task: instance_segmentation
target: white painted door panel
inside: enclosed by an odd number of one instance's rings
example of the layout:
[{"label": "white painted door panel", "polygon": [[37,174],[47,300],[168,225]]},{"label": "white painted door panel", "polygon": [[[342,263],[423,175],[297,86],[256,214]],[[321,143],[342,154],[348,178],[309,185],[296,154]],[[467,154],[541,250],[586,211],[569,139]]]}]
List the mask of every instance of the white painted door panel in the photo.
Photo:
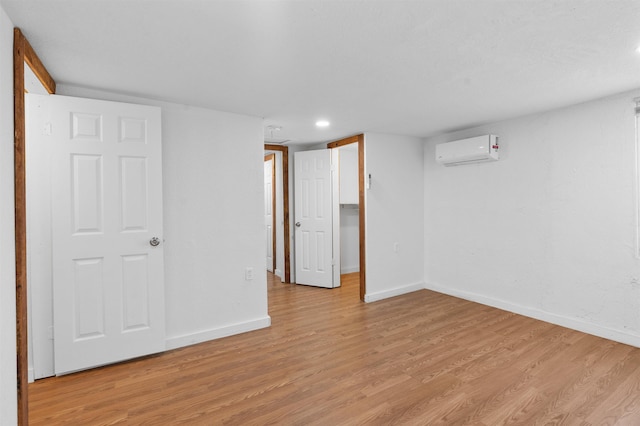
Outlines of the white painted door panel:
[{"label": "white painted door panel", "polygon": [[49,135],[44,136],[52,147],[52,228],[55,371],[60,374],[115,362],[164,350],[164,302],[163,243],[151,247],[150,240],[155,236],[162,242],[162,191],[160,109],[153,107],[57,96],[43,96],[39,101],[50,114],[43,125]]},{"label": "white painted door panel", "polygon": [[330,149],[331,160],[332,164],[332,171],[331,175],[332,189],[331,191],[332,197],[331,209],[332,213],[332,239],[333,273],[333,279],[334,287],[339,287],[341,284],[341,251],[340,200],[340,157],[338,149]]},{"label": "white painted door panel", "polygon": [[323,150],[296,152],[294,161],[295,175],[295,235],[296,283],[329,288],[334,287],[333,272],[332,231],[332,183],[330,150]]},{"label": "white painted door panel", "polygon": [[273,226],[274,220],[273,203],[273,187],[274,183],[273,180],[274,160],[270,159],[264,162],[264,188],[265,210],[266,247],[266,260],[267,270],[270,272],[274,272],[274,265],[273,240],[274,230]]}]

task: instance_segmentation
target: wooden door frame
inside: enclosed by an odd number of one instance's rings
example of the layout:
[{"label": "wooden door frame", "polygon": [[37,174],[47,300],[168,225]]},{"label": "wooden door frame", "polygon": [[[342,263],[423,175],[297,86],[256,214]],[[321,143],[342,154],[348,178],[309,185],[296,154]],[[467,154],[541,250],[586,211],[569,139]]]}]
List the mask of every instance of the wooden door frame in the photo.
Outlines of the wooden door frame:
[{"label": "wooden door frame", "polygon": [[24,67],[25,63],[29,66],[49,94],[54,94],[56,90],[56,84],[19,28],[15,27],[14,32],[13,63],[14,107],[14,187],[15,221],[15,255],[16,277],[16,344],[17,366],[17,407],[18,425],[23,426],[28,425],[28,372],[27,295],[27,244],[26,233],[27,211],[26,200],[25,111],[25,94]]},{"label": "wooden door frame", "polygon": [[276,157],[274,153],[264,156],[264,162],[272,161],[271,172],[272,178],[271,182],[272,182],[271,194],[272,198],[272,269],[275,274],[276,267],[277,251],[276,237],[277,239],[276,226],[276,167],[275,165]]},{"label": "wooden door frame", "polygon": [[283,205],[284,239],[284,278],[283,283],[290,283],[290,236],[289,199],[289,176],[288,153],[288,147],[286,146],[271,144],[264,144],[264,150],[277,151],[282,153],[282,169],[283,191]]},{"label": "wooden door frame", "polygon": [[364,302],[366,291],[366,261],[365,256],[366,252],[365,235],[365,175],[364,133],[328,143],[326,148],[332,149],[351,144],[358,143],[358,175],[359,197],[359,260],[360,298]]}]

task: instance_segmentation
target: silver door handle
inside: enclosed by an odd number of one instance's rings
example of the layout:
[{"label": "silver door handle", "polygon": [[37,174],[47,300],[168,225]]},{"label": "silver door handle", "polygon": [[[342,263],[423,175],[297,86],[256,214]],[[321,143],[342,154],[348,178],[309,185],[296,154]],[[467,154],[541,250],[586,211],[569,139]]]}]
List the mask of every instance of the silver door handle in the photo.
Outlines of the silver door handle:
[{"label": "silver door handle", "polygon": [[301,225],[301,223],[300,222],[296,222],[295,225],[296,227],[300,227]]},{"label": "silver door handle", "polygon": [[153,237],[149,242],[149,244],[153,247],[159,246],[160,242],[159,238],[155,237]]}]

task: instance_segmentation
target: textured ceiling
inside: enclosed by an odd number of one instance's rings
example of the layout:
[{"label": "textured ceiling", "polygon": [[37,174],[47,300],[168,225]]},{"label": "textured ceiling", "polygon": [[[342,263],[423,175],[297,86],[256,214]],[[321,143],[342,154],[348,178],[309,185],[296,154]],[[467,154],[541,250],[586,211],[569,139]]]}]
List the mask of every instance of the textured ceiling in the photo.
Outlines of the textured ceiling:
[{"label": "textured ceiling", "polygon": [[[321,142],[365,131],[424,136],[572,104],[640,87],[640,55],[635,50],[640,42],[640,0],[589,0],[355,1],[118,1],[84,0],[62,1],[0,0],[14,24],[22,29],[57,82],[263,117],[266,123],[283,127],[274,137],[300,142]],[[328,129],[315,129],[316,119],[327,118],[332,124]]]}]

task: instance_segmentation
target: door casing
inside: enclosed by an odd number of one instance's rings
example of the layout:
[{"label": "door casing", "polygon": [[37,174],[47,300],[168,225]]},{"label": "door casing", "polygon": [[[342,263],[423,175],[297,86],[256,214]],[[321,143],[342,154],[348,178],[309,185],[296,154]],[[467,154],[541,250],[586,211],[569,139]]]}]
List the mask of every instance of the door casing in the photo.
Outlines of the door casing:
[{"label": "door casing", "polygon": [[56,94],[56,84],[19,28],[15,27],[14,33],[13,70],[14,96],[14,194],[15,216],[15,251],[16,273],[16,342],[17,364],[17,409],[18,425],[28,425],[28,356],[27,313],[27,272],[26,229],[27,214],[26,209],[26,178],[25,135],[24,64],[28,65],[45,88],[49,94]]},{"label": "door casing", "polygon": [[271,161],[271,194],[272,230],[271,234],[272,240],[271,248],[272,252],[272,263],[271,267],[274,274],[276,270],[277,247],[276,242],[276,174],[276,158],[275,154],[269,154],[264,157],[264,163]]},{"label": "door casing", "polygon": [[283,283],[291,283],[290,272],[290,235],[291,231],[290,227],[289,198],[289,172],[288,147],[286,146],[271,144],[265,144],[264,149],[268,151],[278,151],[282,153],[282,170],[283,192],[283,200],[282,205],[284,228],[284,279]]}]

